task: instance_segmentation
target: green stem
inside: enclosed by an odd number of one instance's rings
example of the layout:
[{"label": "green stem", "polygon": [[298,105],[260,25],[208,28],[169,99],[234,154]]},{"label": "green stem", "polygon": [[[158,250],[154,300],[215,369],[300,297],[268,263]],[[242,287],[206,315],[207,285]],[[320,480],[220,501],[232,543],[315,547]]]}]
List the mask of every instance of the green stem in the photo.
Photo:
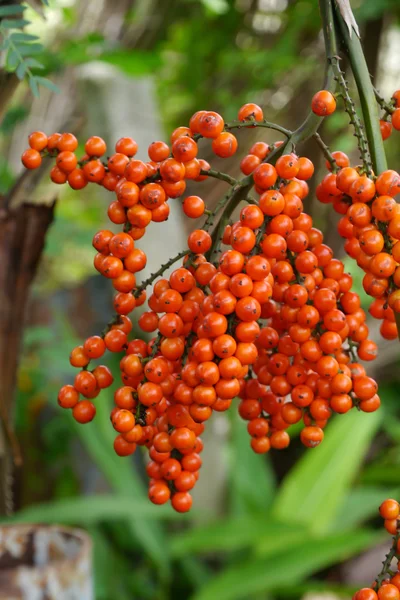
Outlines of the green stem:
[{"label": "green stem", "polygon": [[[319,4],[325,45],[326,61],[326,68],[323,89],[334,93],[336,88],[336,82],[331,62],[331,58],[337,54],[337,43],[334,25],[333,12],[330,0],[319,0]],[[323,119],[310,111],[303,123],[293,133],[285,146],[284,153],[294,150],[297,143],[305,141],[313,136],[321,126]]]},{"label": "green stem", "polygon": [[253,186],[253,181],[252,177],[250,182],[247,177],[241,180],[236,188],[232,188],[231,193],[223,199],[223,205],[226,205],[225,209],[212,234],[212,246],[207,255],[208,260],[211,260],[213,255],[226,227],[233,212],[242,200],[246,198],[248,193]]},{"label": "green stem", "polygon": [[253,119],[251,119],[244,121],[233,121],[225,124],[225,130],[238,129],[249,127],[257,127],[266,128],[278,131],[288,137],[292,136],[292,131],[279,125],[269,121],[265,120],[261,121],[257,121]]},{"label": "green stem", "polygon": [[397,543],[400,536],[400,531],[394,537],[393,535],[393,540],[392,545],[390,550],[386,556],[381,570],[376,579],[376,582],[374,586],[374,590],[378,590],[386,576],[390,571],[390,567],[393,559],[397,553]]},{"label": "green stem", "polygon": [[328,147],[324,142],[319,134],[316,132],[313,136],[313,137],[317,143],[325,157],[329,163],[331,167],[333,173],[336,173],[338,170],[338,166],[335,160]]},{"label": "green stem", "polygon": [[353,100],[348,89],[348,85],[340,66],[338,57],[333,57],[331,60],[334,71],[341,90],[341,95],[343,99],[345,110],[349,116],[350,122],[354,129],[354,134],[357,139],[357,145],[359,149],[364,168],[368,176],[372,176],[373,169],[368,141],[362,122],[358,114]]},{"label": "green stem", "polygon": [[393,99],[391,102],[386,102],[384,98],[383,98],[375,87],[373,88],[374,90],[375,98],[380,107],[385,111],[386,115],[386,116],[393,113],[395,109],[394,103]]},{"label": "green stem", "polygon": [[160,276],[173,264],[190,253],[190,250],[187,249],[182,251],[169,260],[165,263],[161,265],[159,269],[154,273],[153,273],[136,288],[133,292],[135,298],[139,297],[143,290],[145,290],[156,278]]},{"label": "green stem", "polygon": [[[296,144],[306,140],[313,136],[317,131],[322,123],[322,119],[310,111],[308,116],[298,129],[292,132],[268,122],[252,122],[239,123],[234,125],[238,127],[253,125],[256,126],[267,127],[278,130],[288,136],[287,143],[277,148],[266,157],[265,162],[271,162],[282,154],[290,152],[295,149]],[[330,2],[326,0],[320,0],[320,6],[325,42],[327,61],[324,85],[324,89],[334,92],[336,88],[336,83],[334,74],[330,59],[337,53],[337,47],[332,8]],[[251,173],[250,175],[240,180],[237,185],[231,191],[231,197],[226,197],[222,200],[222,204],[225,208],[224,212],[213,232],[213,244],[211,249],[207,255],[210,260],[221,238],[232,213],[241,201],[245,199],[253,185],[253,178]],[[229,123],[226,127],[232,127],[233,123]],[[218,212],[215,210],[214,215]]]},{"label": "green stem", "polygon": [[347,25],[343,19],[336,1],[334,2],[335,15],[342,37],[345,51],[348,56],[359,94],[360,100],[373,168],[376,176],[387,169],[386,155],[380,130],[378,108],[373,87],[363,51],[360,40],[357,34],[353,29],[349,32]]},{"label": "green stem", "polygon": [[200,172],[201,175],[206,175],[206,176],[221,180],[226,182],[233,186],[237,184],[238,180],[225,173],[211,169],[205,170],[202,169]]}]

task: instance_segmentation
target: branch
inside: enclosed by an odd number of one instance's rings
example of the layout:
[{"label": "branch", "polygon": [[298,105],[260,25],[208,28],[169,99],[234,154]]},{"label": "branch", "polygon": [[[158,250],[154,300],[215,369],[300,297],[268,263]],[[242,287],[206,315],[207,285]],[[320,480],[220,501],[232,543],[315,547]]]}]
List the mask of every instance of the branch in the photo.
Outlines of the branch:
[{"label": "branch", "polygon": [[160,267],[156,272],[152,274],[139,286],[134,290],[133,294],[135,298],[139,297],[142,292],[158,277],[164,273],[169,267],[180,259],[189,254],[190,254],[190,250],[187,249],[182,251],[162,265]]},{"label": "branch", "polygon": [[[387,162],[380,129],[378,109],[374,90],[361,44],[360,40],[357,35],[350,35],[349,31],[340,11],[337,1],[334,4],[335,16],[337,21],[342,35],[344,48],[348,56],[359,94],[364,121],[368,143],[372,161],[372,166],[376,176],[387,169]],[[349,5],[347,11],[351,11]]]},{"label": "branch", "polygon": [[320,135],[316,132],[315,134],[314,132],[313,138],[317,143],[325,157],[329,163],[332,169],[332,172],[335,173],[338,171],[338,166],[335,160],[335,159],[331,153],[328,146],[325,144]]}]

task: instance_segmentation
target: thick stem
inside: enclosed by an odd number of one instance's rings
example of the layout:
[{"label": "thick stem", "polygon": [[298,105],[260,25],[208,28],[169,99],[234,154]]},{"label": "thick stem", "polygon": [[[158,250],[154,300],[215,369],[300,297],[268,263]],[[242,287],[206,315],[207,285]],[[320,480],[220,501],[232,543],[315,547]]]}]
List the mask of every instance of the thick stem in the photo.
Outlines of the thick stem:
[{"label": "thick stem", "polygon": [[368,141],[362,122],[356,110],[355,104],[349,92],[348,85],[340,66],[338,57],[332,57],[332,65],[341,90],[341,94],[343,99],[345,110],[349,116],[350,122],[354,129],[354,134],[357,139],[357,144],[366,174],[371,178],[373,169]]},{"label": "thick stem", "polygon": [[378,108],[373,87],[363,51],[360,40],[353,28],[350,32],[340,12],[336,1],[334,7],[335,11],[335,15],[342,37],[344,48],[348,56],[359,94],[360,100],[373,168],[376,176],[387,169],[386,155],[380,130]]},{"label": "thick stem", "polygon": [[[323,89],[335,93],[336,85],[335,77],[331,63],[331,58],[337,54],[337,43],[332,8],[330,0],[319,0],[319,4],[324,38],[325,44],[326,62],[325,79],[324,77]],[[303,123],[293,133],[285,146],[284,153],[294,150],[297,143],[305,141],[313,136],[321,126],[323,119],[310,111]]]}]

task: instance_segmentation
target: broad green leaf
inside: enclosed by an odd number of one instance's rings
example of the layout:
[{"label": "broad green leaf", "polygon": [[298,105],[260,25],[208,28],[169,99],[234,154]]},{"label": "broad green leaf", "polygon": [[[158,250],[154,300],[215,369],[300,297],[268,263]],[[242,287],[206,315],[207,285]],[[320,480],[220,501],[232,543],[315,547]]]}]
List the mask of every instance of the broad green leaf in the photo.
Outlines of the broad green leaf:
[{"label": "broad green leaf", "polygon": [[30,22],[24,19],[2,19],[0,23],[0,27],[4,29],[20,29],[29,24],[30,24]]},{"label": "broad green leaf", "polygon": [[46,78],[38,76],[35,76],[36,80],[38,84],[43,86],[52,91],[55,93],[59,93],[60,91],[59,87],[50,80]]},{"label": "broad green leaf", "polygon": [[[97,410],[96,419],[83,427],[77,424],[74,427],[84,445],[112,487],[118,494],[131,496],[136,499],[145,499],[146,495],[142,483],[132,465],[131,461],[118,457],[112,450],[114,435],[109,419],[109,405],[104,401],[97,404]],[[127,524],[127,531],[134,539],[138,540],[142,547],[159,566],[162,577],[168,576],[169,560],[167,545],[161,529],[155,521],[138,516],[133,513]]]},{"label": "broad green leaf", "polygon": [[185,572],[188,579],[193,583],[195,587],[199,588],[204,585],[206,581],[210,580],[212,571],[208,568],[204,562],[193,557],[189,555],[181,556],[179,563],[181,569]]},{"label": "broad green leaf", "polygon": [[343,561],[374,544],[384,538],[383,534],[360,529],[356,532],[352,532],[322,537],[314,537],[309,535],[296,544],[288,545],[279,552],[274,552],[266,561],[265,557],[257,558],[253,557],[227,568],[214,578],[194,595],[190,600],[209,600],[213,598],[220,600],[245,600],[254,595],[260,594],[274,589],[283,581],[287,585],[299,583],[306,577],[332,564]]},{"label": "broad green leaf", "polygon": [[7,37],[3,39],[0,44],[0,51],[2,51],[8,49],[10,44],[10,41],[8,37]]},{"label": "broad green leaf", "polygon": [[20,511],[8,519],[3,519],[3,522],[32,522],[73,524],[86,526],[103,521],[113,521],[131,519],[132,515],[157,519],[168,517],[174,517],[172,509],[168,507],[163,507],[159,510],[145,499],[139,499],[129,496],[120,496],[113,494],[104,495],[70,498],[30,506]]},{"label": "broad green leaf", "polygon": [[42,69],[44,68],[43,64],[42,64],[34,58],[30,57],[26,57],[25,62],[28,67],[33,68]]},{"label": "broad green leaf", "polygon": [[307,524],[312,531],[323,533],[330,530],[338,511],[344,500],[349,487],[357,472],[363,460],[382,417],[379,411],[375,413],[364,413],[353,410],[346,414],[338,416],[327,428],[323,443],[315,449],[307,450],[285,479],[275,499],[273,514],[279,519],[287,519],[290,514],[297,522]]},{"label": "broad green leaf", "polygon": [[15,69],[20,61],[20,58],[17,52],[12,48],[8,52],[6,60],[7,69],[11,70],[15,70]]},{"label": "broad green leaf", "polygon": [[397,498],[400,493],[400,488],[365,487],[361,486],[351,491],[347,496],[336,517],[333,522],[331,530],[335,531],[353,528],[367,519],[378,516],[378,509],[383,500],[390,497]]},{"label": "broad green leaf", "polygon": [[39,39],[38,36],[29,34],[22,32],[14,32],[10,35],[10,39],[14,42],[16,43],[23,42],[31,42]]},{"label": "broad green leaf", "polygon": [[19,79],[22,80],[24,77],[26,73],[26,69],[27,70],[25,62],[20,62],[16,70],[16,74]]},{"label": "broad green leaf", "polygon": [[25,11],[25,7],[18,4],[11,4],[11,5],[0,7],[0,18],[2,18],[8,16],[12,16],[17,14],[21,14]]},{"label": "broad green leaf", "polygon": [[22,44],[18,44],[17,48],[20,55],[25,57],[29,57],[35,54],[39,54],[43,52],[43,47],[41,44],[35,43],[20,43]]},{"label": "broad green leaf", "polygon": [[239,516],[200,526],[176,535],[172,539],[170,547],[172,555],[179,557],[195,552],[211,552],[237,550],[257,545],[261,537],[270,543],[275,539],[278,543],[284,539],[283,543],[287,545],[289,536],[291,542],[297,539],[303,539],[305,534],[304,528],[294,527],[272,519],[264,514]]},{"label": "broad green leaf", "polygon": [[400,466],[397,464],[384,464],[376,463],[366,468],[362,474],[361,479],[362,483],[370,484],[395,485],[399,480],[399,472]]},{"label": "broad green leaf", "polygon": [[232,509],[234,513],[239,514],[250,510],[258,512],[266,511],[272,502],[275,489],[274,475],[268,457],[257,455],[253,452],[250,446],[250,438],[246,427],[247,423],[241,419],[235,410],[231,415],[231,442],[229,446],[229,456],[231,487]]}]

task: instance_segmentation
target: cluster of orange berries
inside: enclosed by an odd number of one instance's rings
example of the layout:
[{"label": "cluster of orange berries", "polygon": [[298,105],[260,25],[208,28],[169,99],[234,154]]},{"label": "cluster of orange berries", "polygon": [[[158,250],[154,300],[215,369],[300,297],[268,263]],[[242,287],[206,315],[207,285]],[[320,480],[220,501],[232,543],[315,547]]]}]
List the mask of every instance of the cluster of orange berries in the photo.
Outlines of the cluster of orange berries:
[{"label": "cluster of orange berries", "polygon": [[[382,138],[384,140],[389,138],[393,129],[400,130],[400,90],[396,90],[392,96],[391,102],[387,105],[382,98],[382,102],[384,109],[384,116],[379,121]],[[328,116],[334,113],[337,107],[335,96],[327,90],[320,90],[313,96],[311,104],[312,111],[318,116],[323,117]]]},{"label": "cluster of orange berries", "polygon": [[[400,548],[399,529],[398,529],[400,513],[400,505],[395,499],[387,499],[381,505],[379,509],[380,514],[384,521],[385,528],[393,537],[393,542],[391,550],[387,556],[387,561],[385,561],[383,569],[377,579],[371,587],[361,589],[355,593],[352,600],[400,600]],[[394,558],[398,560],[396,572],[391,571],[391,563]]]},{"label": "cluster of orange berries", "polygon": [[[365,292],[375,299],[368,310],[373,317],[382,320],[381,335],[386,339],[395,339],[398,334],[395,319],[395,312],[400,312],[400,227],[400,207],[394,199],[400,192],[400,176],[396,171],[390,170],[385,171],[375,178],[364,173],[358,168],[351,167],[347,155],[339,151],[332,154],[336,167],[336,172],[329,172],[318,186],[316,193],[320,203],[332,203],[334,210],[342,216],[338,224],[338,232],[346,241],[344,247],[348,255],[356,260],[358,266],[365,271],[363,285]],[[359,335],[365,335],[361,329]],[[331,171],[332,166],[326,163]]]},{"label": "cluster of orange berries", "polygon": [[[119,373],[123,385],[116,390],[110,419],[117,434],[113,447],[119,456],[129,456],[140,446],[148,447],[149,498],[158,505],[169,501],[178,512],[188,511],[192,503],[190,492],[199,476],[202,431],[214,411],[227,411],[235,397],[239,397],[238,412],[247,422],[253,450],[258,453],[288,447],[290,425],[303,421],[301,439],[306,447],[315,447],[323,440],[323,430],[332,413],[345,413],[355,406],[368,413],[380,406],[376,382],[368,376],[359,361],[374,360],[377,346],[370,339],[359,297],[351,291],[352,279],[324,242],[322,232],[313,226],[312,218],[303,211],[303,201],[309,190],[307,182],[315,171],[310,159],[283,153],[273,164],[267,162],[284,142],[253,144],[240,166],[257,195],[242,208],[238,221],[226,226],[221,239],[214,243],[210,231],[218,211],[210,211],[200,196],[188,196],[182,200],[182,210],[190,219],[208,215],[202,227],[189,233],[186,249],[138,286],[135,275],[146,267],[146,254],[136,246],[150,222],[166,221],[170,210],[168,199],[183,196],[187,180],[202,181],[211,176],[218,177],[207,162],[197,157],[199,139],[209,138],[215,154],[226,159],[237,151],[237,138],[226,129],[263,123],[263,109],[252,103],[240,108],[237,121],[228,125],[215,111],[197,111],[190,120],[189,127],[180,127],[172,133],[171,144],[153,142],[148,148],[149,162],[134,159],[138,145],[130,138],[123,138],[116,143],[116,152],[104,163],[100,160],[107,150],[103,139],[93,136],[85,143],[85,156],[77,161],[77,139],[70,134],[33,133],[29,138],[30,149],[21,156],[26,168],[37,168],[45,154],[57,158],[51,173],[51,180],[80,189],[90,181],[102,185],[116,194],[107,211],[111,223],[123,226],[123,232],[99,231],[93,238],[95,268],[113,283],[115,315],[102,334],[89,337],[84,344],[73,349],[69,362],[80,370],[73,384],[62,386],[57,399],[61,407],[70,409],[79,423],[91,422],[97,412],[93,400],[114,381],[112,373],[102,364],[89,371],[90,361],[100,359],[107,350],[122,354]],[[136,321],[143,333],[155,334],[151,342],[129,338],[133,323],[128,315],[147,301],[148,309]],[[184,262],[167,277],[161,275],[182,257]],[[147,299],[146,289],[152,284],[152,292]]]},{"label": "cluster of orange berries", "polygon": [[400,130],[400,90],[396,90],[392,96],[391,103],[385,107],[385,113],[383,117],[380,121],[380,127],[381,131],[382,139],[385,140],[390,137],[393,128],[396,130]]}]

